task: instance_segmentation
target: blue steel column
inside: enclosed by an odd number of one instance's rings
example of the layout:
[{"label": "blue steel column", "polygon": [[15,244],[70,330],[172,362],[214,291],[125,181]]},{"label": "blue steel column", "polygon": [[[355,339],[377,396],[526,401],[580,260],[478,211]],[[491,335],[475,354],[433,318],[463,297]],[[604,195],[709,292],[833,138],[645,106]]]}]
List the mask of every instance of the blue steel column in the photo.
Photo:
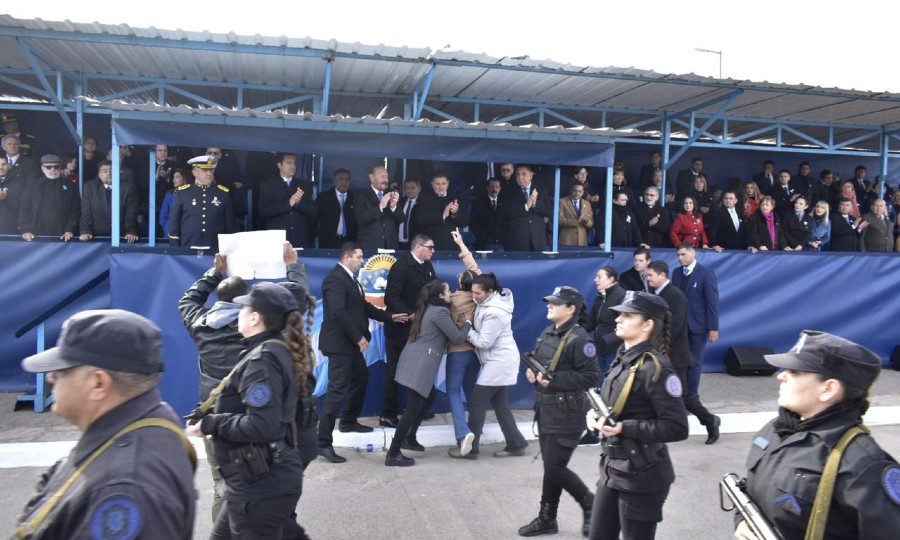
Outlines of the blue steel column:
[{"label": "blue steel column", "polygon": [[605,225],[605,232],[604,239],[605,247],[604,251],[608,252],[612,251],[611,241],[612,231],[612,208],[613,186],[614,166],[609,166],[607,170],[605,201],[604,205],[605,207],[604,221]]},{"label": "blue steel column", "polygon": [[155,201],[156,179],[157,175],[156,166],[155,146],[149,150],[149,172],[148,177],[149,185],[148,190],[149,196],[147,221],[148,219],[148,240],[151,247],[156,246],[156,226]]},{"label": "blue steel column", "polygon": [[879,187],[879,197],[884,199],[885,193],[885,188],[888,172],[888,161],[890,141],[890,136],[883,127],[882,129],[882,137],[881,154],[882,162]]},{"label": "blue steel column", "polygon": [[120,243],[121,230],[120,215],[121,211],[120,198],[121,187],[120,180],[121,161],[120,160],[120,149],[117,140],[115,127],[117,123],[112,119],[111,126],[112,175],[111,210],[111,247],[119,247]]},{"label": "blue steel column", "polygon": [[322,115],[327,117],[330,113],[329,110],[330,94],[332,75],[332,67],[333,61],[329,59],[326,65],[326,72],[323,91],[322,102]]},{"label": "blue steel column", "polygon": [[[83,140],[83,101],[77,97],[84,95],[82,92],[82,82],[83,78],[79,75],[79,81],[75,86],[75,92],[76,100],[75,104],[76,110],[76,130],[79,140]],[[82,158],[81,159],[82,152],[79,152],[79,159],[78,177],[79,181],[79,194],[82,194],[83,190]],[[61,164],[62,168],[66,166],[66,164]]]},{"label": "blue steel column", "polygon": [[560,202],[561,201],[560,192],[560,168],[558,165],[555,169],[554,194],[554,201],[556,201],[554,205],[553,214],[552,241],[552,251],[557,252],[559,247],[558,243]]},{"label": "blue steel column", "polygon": [[667,181],[668,167],[669,169],[671,126],[671,121],[667,113],[663,116],[662,153],[662,171],[663,175],[662,190],[659,203],[664,209],[668,182]]}]

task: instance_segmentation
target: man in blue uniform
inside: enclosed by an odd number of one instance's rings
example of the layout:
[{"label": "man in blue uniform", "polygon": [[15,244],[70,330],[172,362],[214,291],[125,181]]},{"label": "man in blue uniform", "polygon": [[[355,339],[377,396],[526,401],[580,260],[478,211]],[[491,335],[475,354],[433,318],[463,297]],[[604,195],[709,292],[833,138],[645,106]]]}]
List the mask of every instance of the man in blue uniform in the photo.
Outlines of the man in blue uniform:
[{"label": "man in blue uniform", "polygon": [[170,244],[174,246],[199,246],[218,247],[218,234],[234,233],[234,215],[229,191],[227,187],[213,183],[213,172],[217,163],[209,156],[198,156],[187,162],[193,166],[194,184],[181,186],[175,192],[174,202],[170,211],[168,228]]},{"label": "man in blue uniform", "polygon": [[163,371],[161,332],[153,321],[123,310],[91,310],[76,314],[65,322],[56,347],[25,359],[21,365],[27,372],[48,373],[47,379],[53,386],[54,412],[82,430],[82,436],[70,454],[41,476],[36,495],[28,500],[13,537],[36,539],[74,538],[191,539],[196,495],[193,480],[196,457],[173,410],[163,402],[157,388]]}]

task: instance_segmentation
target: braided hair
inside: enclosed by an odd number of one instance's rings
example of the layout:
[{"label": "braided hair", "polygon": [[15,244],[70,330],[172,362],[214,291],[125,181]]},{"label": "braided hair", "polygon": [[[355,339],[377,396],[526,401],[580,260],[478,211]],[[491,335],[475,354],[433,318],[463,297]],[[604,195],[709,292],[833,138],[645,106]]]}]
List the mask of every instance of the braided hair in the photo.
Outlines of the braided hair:
[{"label": "braided hair", "polygon": [[650,342],[655,348],[668,357],[670,353],[672,315],[670,311],[667,311],[663,319],[653,318],[654,328],[650,338]]},{"label": "braided hair", "polygon": [[309,393],[306,381],[312,370],[312,363],[313,353],[307,335],[304,331],[305,325],[308,332],[311,328],[315,307],[315,298],[309,297],[311,301],[306,320],[304,324],[303,314],[298,310],[290,311],[283,321],[275,319],[271,321],[264,319],[266,331],[281,332],[286,340],[292,357],[300,397],[307,397]]}]

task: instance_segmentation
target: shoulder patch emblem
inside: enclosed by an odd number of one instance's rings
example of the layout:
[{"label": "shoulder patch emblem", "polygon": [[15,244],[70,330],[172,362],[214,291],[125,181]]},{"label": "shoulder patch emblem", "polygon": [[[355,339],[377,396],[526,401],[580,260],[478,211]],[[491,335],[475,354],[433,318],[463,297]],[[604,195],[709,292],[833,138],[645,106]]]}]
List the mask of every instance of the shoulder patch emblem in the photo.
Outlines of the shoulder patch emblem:
[{"label": "shoulder patch emblem", "polygon": [[266,405],[270,402],[272,393],[268,384],[262,383],[256,383],[250,387],[247,393],[247,400],[250,405],[256,407],[262,407]]},{"label": "shoulder patch emblem", "polygon": [[178,187],[177,190],[178,191],[182,191],[190,188],[191,186],[191,184],[185,184],[183,185]]},{"label": "shoulder patch emblem", "polygon": [[218,184],[217,183],[217,187],[221,190],[227,193],[230,191],[228,187]]},{"label": "shoulder patch emblem", "polygon": [[891,465],[886,467],[883,473],[882,481],[885,491],[892,502],[900,506],[900,468],[896,465]]},{"label": "shoulder patch emblem", "polygon": [[140,510],[130,497],[123,495],[114,495],[103,500],[96,509],[91,517],[91,526],[92,540],[128,540],[136,538],[140,532],[143,522],[143,518]]},{"label": "shoulder patch emblem", "polygon": [[788,494],[783,496],[782,496],[775,500],[775,505],[780,507],[786,511],[797,516],[801,516],[802,510],[796,498],[793,494]]},{"label": "shoulder patch emblem", "polygon": [[753,444],[763,450],[767,449],[770,443],[767,439],[758,436],[754,439]]},{"label": "shoulder patch emblem", "polygon": [[669,395],[675,398],[680,398],[682,394],[682,385],[680,380],[678,376],[673,373],[666,378],[665,385],[666,390]]},{"label": "shoulder patch emblem", "polygon": [[587,357],[594,357],[596,354],[596,348],[593,342],[585,342],[582,349],[583,354]]}]

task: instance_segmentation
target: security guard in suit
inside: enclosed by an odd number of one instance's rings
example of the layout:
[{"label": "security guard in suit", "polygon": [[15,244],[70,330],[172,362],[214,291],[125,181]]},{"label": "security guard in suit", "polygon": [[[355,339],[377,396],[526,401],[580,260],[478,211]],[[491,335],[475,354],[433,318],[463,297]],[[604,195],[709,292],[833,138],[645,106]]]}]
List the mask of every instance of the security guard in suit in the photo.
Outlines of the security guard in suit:
[{"label": "security guard in suit", "polygon": [[193,158],[187,162],[193,166],[192,172],[195,178],[195,183],[181,186],[175,192],[174,202],[170,211],[168,228],[170,244],[174,246],[202,246],[217,247],[218,234],[234,233],[234,214],[229,189],[223,185],[213,184],[213,173],[216,163],[212,158],[204,155]]}]

